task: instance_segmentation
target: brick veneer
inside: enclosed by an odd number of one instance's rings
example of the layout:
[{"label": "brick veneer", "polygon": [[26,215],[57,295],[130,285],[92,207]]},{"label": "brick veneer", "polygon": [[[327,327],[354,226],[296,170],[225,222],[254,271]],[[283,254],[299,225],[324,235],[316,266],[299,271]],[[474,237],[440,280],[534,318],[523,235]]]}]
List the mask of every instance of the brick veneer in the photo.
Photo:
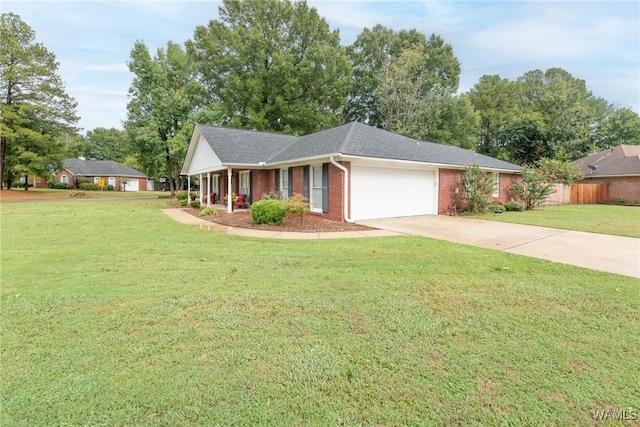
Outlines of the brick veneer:
[{"label": "brick veneer", "polygon": [[608,184],[608,194],[610,202],[614,202],[620,199],[624,199],[626,203],[640,202],[640,176],[626,176],[624,177],[601,177],[587,178],[581,181],[581,183],[592,184],[600,184],[604,183]]}]

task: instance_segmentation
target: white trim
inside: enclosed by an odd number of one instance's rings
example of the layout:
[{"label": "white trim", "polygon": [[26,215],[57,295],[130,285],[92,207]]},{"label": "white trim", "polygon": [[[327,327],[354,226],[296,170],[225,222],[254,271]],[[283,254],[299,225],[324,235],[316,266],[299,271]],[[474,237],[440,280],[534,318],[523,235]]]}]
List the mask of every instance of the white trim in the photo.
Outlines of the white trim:
[{"label": "white trim", "polygon": [[[310,172],[309,175],[309,204],[310,212],[319,213],[323,213],[322,183],[323,177],[323,167],[322,163],[318,164],[313,164],[309,165]],[[317,204],[316,196],[314,198],[314,189],[317,190],[319,189],[321,194],[320,199],[319,208],[317,207],[314,208],[314,203]],[[315,182],[314,175],[314,168],[320,168],[320,181],[319,185]]]}]

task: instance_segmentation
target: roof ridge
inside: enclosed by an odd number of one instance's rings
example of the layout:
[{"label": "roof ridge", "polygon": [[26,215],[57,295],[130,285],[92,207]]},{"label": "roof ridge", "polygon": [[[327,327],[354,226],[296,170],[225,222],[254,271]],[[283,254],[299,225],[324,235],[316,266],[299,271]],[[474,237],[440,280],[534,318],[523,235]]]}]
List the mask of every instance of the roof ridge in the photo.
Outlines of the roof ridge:
[{"label": "roof ridge", "polygon": [[358,122],[354,121],[353,121],[347,124],[349,128],[347,133],[340,147],[340,152],[344,152],[346,148],[349,144],[351,141],[354,131],[355,133],[355,128]]}]

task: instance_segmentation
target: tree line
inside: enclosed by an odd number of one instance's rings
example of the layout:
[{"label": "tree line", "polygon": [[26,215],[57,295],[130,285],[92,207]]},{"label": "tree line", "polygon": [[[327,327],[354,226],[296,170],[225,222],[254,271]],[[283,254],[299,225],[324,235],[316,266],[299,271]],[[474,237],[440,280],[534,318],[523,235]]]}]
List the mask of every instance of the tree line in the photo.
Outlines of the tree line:
[{"label": "tree line", "polygon": [[184,187],[179,173],[195,123],[304,135],[351,121],[359,121],[417,139],[458,146],[519,164],[533,164],[541,159],[573,160],[593,151],[621,144],[640,144],[640,116],[628,108],[619,108],[589,92],[586,82],[559,68],[529,71],[513,82],[496,75],[485,75],[467,92],[459,93],[460,64],[451,47],[437,34],[425,35],[414,29],[397,31],[380,25],[364,29],[350,46],[340,45],[339,30],[331,30],[326,20],[303,1],[277,0],[225,0],[219,10],[219,18],[196,28],[192,39],[181,45],[172,41],[152,53],[142,40],[134,43],[127,65],[133,76],[128,93],[127,116],[123,123],[124,130],[97,128],[81,136],[77,127],[76,103],[64,90],[54,55],[35,41],[34,31],[15,14],[2,13],[0,33],[0,85],[2,89],[2,119],[0,125],[0,175],[7,184],[17,176],[45,174],[67,157],[80,154],[88,158],[116,160],[141,170],[151,177],[167,177],[172,190]]}]

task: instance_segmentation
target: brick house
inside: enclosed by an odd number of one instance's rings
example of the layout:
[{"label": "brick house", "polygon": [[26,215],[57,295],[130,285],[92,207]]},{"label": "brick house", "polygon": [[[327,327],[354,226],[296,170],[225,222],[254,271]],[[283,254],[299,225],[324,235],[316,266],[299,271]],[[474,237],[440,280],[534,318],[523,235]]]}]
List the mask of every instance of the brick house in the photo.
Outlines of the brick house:
[{"label": "brick house", "polygon": [[105,185],[112,185],[115,191],[145,191],[154,189],[152,183],[144,173],[111,160],[86,160],[83,158],[71,158],[65,160],[63,169],[57,172],[54,177],[56,182],[67,183],[73,186],[76,179],[88,180],[99,185],[100,179],[104,180]]},{"label": "brick house", "polygon": [[[199,184],[199,198],[208,205],[223,200],[226,193],[246,194],[249,203],[272,191],[281,191],[284,197],[297,193],[303,194],[310,202],[310,212],[337,221],[351,221],[380,218],[446,213],[457,198],[461,190],[456,188],[466,165],[476,164],[488,172],[495,174],[496,184],[495,198],[505,203],[515,196],[509,188],[509,183],[519,178],[521,167],[457,147],[421,141],[355,122],[301,137],[235,129],[197,125],[194,129],[182,170],[190,182]],[[206,196],[215,193],[215,199]]]},{"label": "brick house", "polygon": [[580,183],[606,184],[608,188],[608,202],[615,202],[622,199],[629,203],[640,202],[640,145],[619,145],[615,147],[591,154],[571,163],[582,168],[585,177]]}]

